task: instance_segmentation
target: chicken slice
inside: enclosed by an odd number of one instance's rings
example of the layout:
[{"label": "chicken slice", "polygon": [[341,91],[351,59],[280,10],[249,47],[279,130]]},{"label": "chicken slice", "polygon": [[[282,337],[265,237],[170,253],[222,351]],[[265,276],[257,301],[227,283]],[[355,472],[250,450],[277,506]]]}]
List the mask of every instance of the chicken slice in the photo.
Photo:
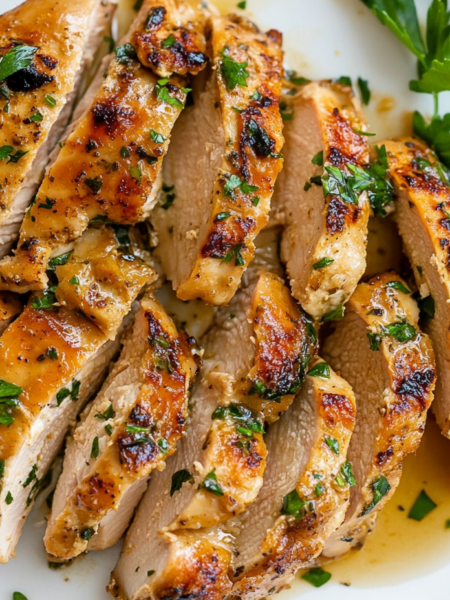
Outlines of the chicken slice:
[{"label": "chicken slice", "polygon": [[268,220],[270,201],[277,176],[282,166],[281,148],[283,144],[282,125],[278,107],[283,69],[280,33],[273,30],[264,35],[248,20],[232,15],[212,19],[212,48],[214,67],[194,81],[194,105],[186,110],[175,127],[170,151],[165,162],[163,194],[152,218],[160,239],[157,253],[178,297],[184,300],[199,298],[212,305],[227,304],[237,289],[242,275],[254,254],[253,240]]},{"label": "chicken slice", "polygon": [[227,572],[231,557],[223,525],[244,511],[255,499],[261,486],[267,452],[263,436],[263,422],[276,420],[290,405],[303,378],[306,366],[315,350],[315,333],[310,322],[298,308],[286,288],[277,277],[266,271],[257,276],[250,286],[237,292],[229,307],[219,309],[215,325],[205,339],[205,359],[201,379],[195,386],[191,401],[193,405],[190,427],[175,456],[169,460],[165,471],[154,474],[128,535],[121,558],[112,576],[110,591],[115,597],[131,599],[172,597],[175,593],[186,597],[207,593],[208,599],[221,598],[221,590],[228,580]]},{"label": "chicken slice", "polygon": [[427,319],[426,330],[429,334],[436,352],[437,373],[436,390],[436,399],[433,405],[433,411],[444,435],[450,438],[450,238],[450,196],[449,181],[444,167],[438,162],[434,153],[421,142],[412,138],[403,138],[395,140],[382,142],[386,148],[391,177],[396,193],[395,211],[394,215],[404,246],[405,252],[411,262]]},{"label": "chicken slice", "polygon": [[287,100],[292,119],[286,123],[285,134],[286,140],[285,165],[278,182],[277,199],[277,212],[282,212],[285,225],[281,246],[281,256],[286,265],[294,297],[315,320],[329,319],[342,313],[342,308],[354,290],[364,271],[370,206],[366,192],[360,192],[355,182],[354,170],[365,166],[370,158],[367,138],[361,132],[366,127],[358,102],[349,87],[329,82],[312,82],[302,87],[298,93]]},{"label": "chicken slice", "polygon": [[103,227],[99,229],[93,228],[87,229],[74,245],[73,251],[54,258],[53,262],[58,282],[55,292],[56,300],[68,308],[80,310],[96,324],[110,339],[114,338],[117,330],[124,317],[129,311],[133,302],[143,288],[156,279],[156,274],[139,256],[139,247],[131,239],[133,231],[122,227]]},{"label": "chicken slice", "polygon": [[[2,151],[0,161],[0,258],[8,253],[17,235],[25,212],[40,183],[50,152],[59,140],[70,116],[81,83],[114,13],[113,3],[97,0],[28,0],[18,7],[0,16],[0,53],[3,58],[21,52],[30,56],[23,68],[4,77],[0,83],[0,124],[0,146]],[[18,43],[22,44],[21,50],[17,50]]]},{"label": "chicken slice", "polygon": [[0,335],[8,326],[12,322],[13,318],[17,316],[22,310],[22,303],[19,296],[15,294],[8,292],[0,292]]},{"label": "chicken slice", "polygon": [[311,368],[304,385],[298,393],[291,408],[271,427],[265,438],[268,454],[263,486],[256,500],[242,517],[235,548],[233,587],[227,598],[259,599],[280,590],[291,581],[296,572],[320,553],[327,539],[343,521],[349,500],[349,486],[354,484],[351,464],[345,460],[355,420],[355,399],[349,384],[331,370],[322,360],[317,360]]},{"label": "chicken slice", "polygon": [[346,552],[353,546],[360,545],[373,525],[377,514],[393,494],[400,480],[403,458],[417,450],[424,430],[427,412],[432,400],[436,377],[435,359],[430,339],[418,329],[418,307],[404,281],[394,273],[383,273],[358,286],[348,304],[348,311],[344,319],[336,324],[335,331],[325,340],[323,354],[327,360],[352,386],[356,399],[357,413],[355,429],[348,452],[348,459],[352,464],[357,485],[351,489],[350,504],[343,524],[326,544],[323,555],[327,557],[336,557]]},{"label": "chicken slice", "polygon": [[167,78],[174,72],[183,75],[189,74],[197,75],[207,64],[205,25],[207,17],[213,14],[218,14],[214,7],[207,3],[200,3],[196,0],[153,0],[147,4],[147,14],[141,13],[141,27],[135,31],[132,37],[132,43],[136,49],[140,62],[154,71],[160,77]]},{"label": "chicken slice", "polygon": [[62,443],[69,425],[89,397],[99,386],[111,360],[120,347],[120,332],[114,341],[108,341],[104,334],[87,318],[62,307],[42,308],[44,298],[35,296],[19,317],[4,332],[0,339],[0,477],[1,481],[0,504],[0,562],[4,563],[13,555],[22,528],[41,484]]},{"label": "chicken slice", "polygon": [[184,106],[186,96],[185,79],[175,74],[167,81],[160,80],[137,60],[135,50],[128,41],[135,29],[140,27],[140,15],[147,14],[147,7],[153,0],[145,0],[137,19],[122,44],[117,48],[106,78],[88,110],[67,139],[56,160],[47,173],[33,204],[27,212],[22,225],[18,247],[14,257],[7,257],[0,264],[0,288],[21,292],[46,289],[48,279],[45,272],[50,258],[61,254],[66,245],[74,242],[93,220],[129,224],[145,220],[154,204],[160,184],[160,168],[169,143],[172,128]]},{"label": "chicken slice", "polygon": [[66,453],[63,471],[55,492],[52,512],[44,540],[48,552],[62,559],[71,559],[87,549],[103,549],[116,543],[128,525],[135,508],[146,488],[149,474],[155,469],[162,470],[168,457],[175,452],[176,445],[183,435],[188,415],[189,390],[197,370],[193,354],[194,339],[179,331],[151,293],[141,300],[133,329],[126,340],[120,357],[93,404],[86,419],[75,431],[74,438]]}]

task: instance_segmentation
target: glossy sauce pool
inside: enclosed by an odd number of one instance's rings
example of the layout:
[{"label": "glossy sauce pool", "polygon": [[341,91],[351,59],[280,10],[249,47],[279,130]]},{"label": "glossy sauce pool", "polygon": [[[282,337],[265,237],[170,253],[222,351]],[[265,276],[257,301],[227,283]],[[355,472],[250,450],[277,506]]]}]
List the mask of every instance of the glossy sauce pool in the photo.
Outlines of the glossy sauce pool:
[{"label": "glossy sauce pool", "polygon": [[[434,571],[446,564],[450,555],[450,528],[446,530],[446,522],[450,517],[450,440],[444,439],[430,414],[423,440],[416,456],[410,456],[405,461],[401,482],[393,498],[379,514],[377,526],[362,550],[352,552],[340,560],[324,567],[332,574],[332,581],[358,588],[371,588],[401,583]],[[380,219],[372,219],[370,223],[369,250],[372,254],[369,266],[371,273],[399,265],[400,244],[395,235],[392,225]],[[373,92],[373,101],[366,114],[371,122],[371,129],[385,135],[389,131],[391,135],[409,134],[408,119],[396,120],[395,124],[390,121],[389,115],[391,106],[390,99]],[[408,518],[408,513],[423,488],[438,506],[419,523]],[[132,9],[135,0],[119,0],[118,23],[120,35],[124,33],[136,12]],[[275,597],[288,600],[314,588],[297,577],[290,589]],[[224,13],[233,11],[251,18],[255,16],[251,11],[238,11],[236,0],[217,0],[213,3]],[[286,48],[288,60],[291,48]]]}]

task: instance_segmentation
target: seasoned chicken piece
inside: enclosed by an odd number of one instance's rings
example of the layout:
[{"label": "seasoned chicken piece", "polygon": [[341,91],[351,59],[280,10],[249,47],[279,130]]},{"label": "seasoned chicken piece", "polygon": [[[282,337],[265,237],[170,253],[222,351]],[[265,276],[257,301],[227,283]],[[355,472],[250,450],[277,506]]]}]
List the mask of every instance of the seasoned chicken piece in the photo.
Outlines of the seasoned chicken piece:
[{"label": "seasoned chicken piece", "polygon": [[212,305],[227,304],[237,289],[242,275],[254,254],[253,240],[267,222],[273,188],[282,164],[281,149],[283,144],[282,127],[278,104],[281,90],[282,68],[281,35],[273,29],[264,35],[250,22],[242,17],[230,16],[212,19],[212,47],[214,68],[194,81],[194,105],[185,111],[174,130],[171,150],[165,162],[163,194],[152,218],[158,232],[160,243],[157,253],[178,297],[184,300],[200,298]]},{"label": "seasoned chicken piece", "polygon": [[0,292],[0,335],[17,315],[22,311],[22,302],[20,301],[20,297],[15,294],[7,292]]},{"label": "seasoned chicken piece", "polygon": [[23,312],[4,332],[0,339],[0,560],[3,564],[13,555],[22,528],[41,484],[61,445],[69,425],[88,398],[100,384],[111,360],[120,347],[120,335],[113,341],[108,341],[104,334],[87,318],[62,307],[46,308],[46,297],[34,296]]},{"label": "seasoned chicken piece", "polygon": [[190,427],[175,456],[169,460],[165,471],[154,474],[127,538],[122,556],[113,574],[109,590],[115,597],[131,599],[171,597],[175,594],[192,597],[201,593],[210,599],[221,598],[221,590],[228,580],[227,572],[231,557],[226,545],[227,534],[222,525],[243,512],[256,497],[261,486],[267,452],[263,436],[263,421],[273,422],[289,407],[304,376],[306,366],[315,350],[315,333],[311,324],[292,299],[287,288],[272,274],[266,272],[259,275],[251,285],[237,293],[229,307],[220,309],[215,325],[206,338],[205,359],[202,376],[192,395],[193,410]]},{"label": "seasoned chicken piece", "polygon": [[131,40],[136,49],[140,62],[154,71],[159,77],[168,78],[174,71],[180,75],[193,74],[198,74],[207,64],[205,27],[207,18],[213,14],[218,14],[213,5],[192,0],[151,0],[147,5],[147,14],[141,13],[140,28],[135,30]]},{"label": "seasoned chicken piece", "polygon": [[359,104],[349,87],[329,82],[312,82],[302,87],[300,91],[288,100],[293,120],[286,122],[286,156],[284,169],[280,176],[277,193],[278,211],[283,213],[285,225],[281,246],[281,256],[286,265],[293,294],[305,310],[317,320],[328,320],[341,314],[344,305],[354,290],[365,269],[367,228],[370,209],[367,193],[359,191],[361,168],[369,162],[368,139],[360,132],[366,127]]},{"label": "seasoned chicken piece", "polygon": [[422,299],[420,304],[427,319],[426,330],[430,335],[436,354],[437,371],[436,392],[436,399],[433,405],[433,411],[444,435],[450,438],[450,240],[450,192],[448,175],[445,169],[437,160],[435,154],[420,141],[409,137],[396,140],[382,142],[386,147],[391,176],[396,192],[396,209],[394,216],[404,245],[404,249],[412,265],[418,288]]},{"label": "seasoned chicken piece", "polygon": [[319,360],[311,367],[304,386],[297,394],[293,404],[277,423],[270,427],[265,438],[268,454],[263,486],[256,500],[241,518],[240,530],[235,545],[233,588],[226,597],[256,600],[278,591],[291,581],[296,572],[320,553],[327,539],[343,521],[349,500],[349,487],[354,485],[351,463],[346,461],[347,451],[355,420],[355,399],[349,384],[333,372],[325,362]]},{"label": "seasoned chicken piece", "polygon": [[193,355],[195,340],[178,331],[160,304],[151,293],[141,300],[133,330],[126,340],[120,357],[92,406],[86,420],[75,430],[74,439],[66,451],[63,471],[55,491],[52,513],[44,539],[47,552],[63,559],[73,558],[87,549],[102,549],[116,543],[128,525],[135,508],[146,488],[149,474],[155,469],[162,470],[168,457],[175,452],[177,443],[183,435],[188,415],[189,389],[198,368]]},{"label": "seasoned chicken piece", "polygon": [[0,265],[0,288],[21,292],[45,289],[48,279],[45,272],[50,258],[58,255],[79,237],[93,220],[129,224],[145,220],[154,204],[160,184],[160,171],[163,158],[167,150],[172,128],[184,105],[186,97],[185,79],[174,74],[168,81],[160,80],[137,60],[135,49],[127,42],[134,31],[140,28],[141,15],[147,14],[153,0],[146,0],[129,34],[117,49],[106,78],[88,110],[67,139],[56,160],[47,173],[33,204],[27,212],[21,230],[18,248],[14,257],[5,258]]},{"label": "seasoned chicken piece", "polygon": [[114,13],[113,4],[102,0],[28,0],[16,8],[0,16],[0,54],[5,70],[0,69],[0,258],[8,253],[18,233],[23,216],[39,186],[50,152],[60,138],[72,111],[79,87]]},{"label": "seasoned chicken piece", "polygon": [[325,557],[335,557],[347,552],[352,546],[360,545],[372,527],[377,514],[394,493],[400,479],[403,459],[417,450],[424,430],[427,412],[432,400],[436,377],[434,355],[430,339],[418,329],[418,309],[405,282],[394,273],[383,273],[358,286],[348,304],[348,311],[344,319],[336,324],[335,330],[324,343],[323,354],[334,369],[339,370],[352,387],[356,398],[357,413],[355,429],[348,452],[348,459],[352,464],[357,485],[351,489],[350,502],[344,523],[326,544],[324,552]]},{"label": "seasoned chicken piece", "polygon": [[110,339],[114,338],[118,327],[130,309],[131,305],[143,287],[156,279],[156,273],[140,259],[138,249],[132,242],[126,228],[117,226],[114,231],[110,226],[99,229],[88,229],[75,243],[73,251],[54,258],[50,262],[54,269],[59,283],[55,291],[56,300],[68,308],[80,310],[96,324]]}]

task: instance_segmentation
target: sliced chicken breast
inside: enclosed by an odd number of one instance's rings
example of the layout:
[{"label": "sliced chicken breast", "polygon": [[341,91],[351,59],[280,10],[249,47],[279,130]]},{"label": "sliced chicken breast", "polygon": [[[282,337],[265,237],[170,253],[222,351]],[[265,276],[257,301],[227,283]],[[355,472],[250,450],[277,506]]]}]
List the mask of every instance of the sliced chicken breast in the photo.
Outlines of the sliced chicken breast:
[{"label": "sliced chicken breast", "polygon": [[356,399],[357,413],[355,429],[348,452],[348,460],[352,463],[357,484],[351,489],[350,502],[344,523],[328,541],[322,554],[327,557],[336,557],[348,551],[352,546],[361,545],[366,535],[372,528],[377,514],[392,496],[400,480],[403,458],[417,450],[424,430],[427,412],[432,400],[436,377],[435,359],[430,339],[418,329],[418,307],[404,281],[394,273],[385,273],[359,285],[349,302],[346,317],[336,324],[335,331],[324,341],[323,356],[352,386]]},{"label": "sliced chicken breast", "polygon": [[8,292],[0,292],[0,335],[17,315],[22,311],[22,303],[19,296],[15,294]]},{"label": "sliced chicken breast", "polygon": [[111,360],[120,347],[120,333],[114,341],[108,342],[104,334],[87,318],[61,307],[41,308],[43,297],[34,296],[24,311],[3,333],[0,339],[0,471],[1,477],[0,508],[0,562],[5,563],[13,555],[22,528],[41,484],[62,443],[69,425],[89,397],[99,386]]},{"label": "sliced chicken breast", "polygon": [[104,0],[28,0],[18,7],[0,16],[0,53],[2,57],[22,54],[25,58],[24,67],[2,76],[0,102],[0,146],[2,151],[0,159],[0,258],[8,253],[17,236],[24,215],[42,179],[50,152],[60,138],[71,114],[82,81],[114,13],[114,5]]},{"label": "sliced chicken breast", "polygon": [[154,71],[160,77],[167,78],[174,72],[183,75],[189,74],[196,75],[207,65],[205,25],[208,16],[219,14],[212,4],[204,2],[200,3],[196,0],[153,0],[147,4],[147,14],[141,13],[141,28],[137,29],[133,35],[131,40],[136,49],[140,62]]},{"label": "sliced chicken breast", "polygon": [[48,283],[46,272],[48,260],[61,254],[66,246],[74,242],[93,221],[132,224],[146,219],[155,202],[160,183],[160,171],[163,158],[167,150],[172,128],[184,105],[186,97],[185,79],[174,74],[168,81],[161,80],[138,62],[135,48],[129,44],[129,39],[137,29],[141,28],[141,15],[148,13],[148,5],[152,5],[152,0],[145,0],[140,12],[128,35],[117,49],[106,78],[88,110],[67,139],[56,160],[47,173],[34,202],[27,212],[22,225],[18,247],[14,257],[7,257],[0,264],[0,288],[21,292],[45,289]]},{"label": "sliced chicken breast", "polygon": [[[188,415],[189,390],[197,370],[195,358],[195,340],[178,331],[173,322],[150,292],[141,302],[134,326],[126,340],[120,357],[91,407],[88,416],[75,431],[73,440],[66,451],[63,470],[54,495],[52,511],[44,539],[47,551],[61,559],[71,559],[87,549],[103,549],[116,543],[128,525],[134,510],[146,488],[149,474],[155,469],[162,470],[168,457],[175,452],[176,445],[183,435]],[[102,526],[114,519],[114,526]]]},{"label": "sliced chicken breast", "polygon": [[315,320],[330,319],[341,314],[344,306],[364,272],[370,207],[366,191],[361,193],[356,182],[355,169],[361,168],[369,162],[368,138],[363,135],[365,124],[359,103],[348,86],[327,82],[312,82],[302,87],[296,96],[287,96],[288,108],[293,118],[285,124],[286,154],[285,165],[279,179],[277,195],[277,213],[282,213],[285,226],[281,246],[281,256],[286,265],[294,297]]},{"label": "sliced chicken breast", "polygon": [[287,290],[276,276],[266,272],[259,275],[253,284],[237,293],[229,307],[220,309],[213,329],[208,333],[205,343],[205,360],[201,379],[196,385],[192,396],[193,412],[187,435],[182,441],[176,455],[168,461],[166,471],[154,474],[127,537],[121,558],[113,574],[109,590],[115,597],[131,599],[205,595],[208,599],[221,598],[228,580],[228,569],[231,557],[227,544],[228,533],[223,528],[224,524],[244,511],[255,499],[261,486],[267,452],[263,436],[263,421],[274,421],[290,404],[303,378],[306,366],[315,350],[315,336],[311,324],[299,310]]},{"label": "sliced chicken breast", "polygon": [[436,352],[437,378],[433,411],[444,435],[450,438],[450,238],[450,191],[448,177],[445,170],[437,160],[435,154],[421,142],[412,138],[402,138],[395,140],[382,142],[386,147],[391,176],[396,192],[396,209],[394,215],[404,246],[405,251],[412,265],[424,312],[427,319],[426,330],[429,334]]},{"label": "sliced chicken breast", "polygon": [[282,167],[281,149],[283,144],[282,125],[278,107],[283,69],[282,64],[281,35],[273,30],[264,35],[249,20],[233,15],[212,19],[212,50],[214,67],[194,81],[194,105],[186,110],[175,127],[170,152],[165,163],[163,195],[152,217],[160,242],[157,253],[178,297],[184,300],[199,298],[212,305],[226,305],[235,293],[243,273],[254,256],[254,239],[268,220],[270,201],[277,176]]},{"label": "sliced chicken breast", "polygon": [[297,394],[292,406],[270,429],[265,438],[268,456],[263,485],[257,499],[240,519],[240,529],[235,543],[233,587],[227,598],[236,598],[257,600],[279,591],[291,581],[296,572],[320,553],[327,539],[343,521],[349,500],[349,487],[354,485],[351,463],[346,460],[347,451],[355,420],[355,399],[349,384],[333,372],[325,362],[319,360],[312,364],[304,385]]}]

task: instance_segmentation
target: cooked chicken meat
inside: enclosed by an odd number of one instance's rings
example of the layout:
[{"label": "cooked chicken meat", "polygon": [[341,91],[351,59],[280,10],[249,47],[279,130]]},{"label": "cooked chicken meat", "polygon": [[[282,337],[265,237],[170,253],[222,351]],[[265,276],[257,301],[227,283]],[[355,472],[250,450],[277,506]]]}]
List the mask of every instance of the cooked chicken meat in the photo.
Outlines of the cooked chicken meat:
[{"label": "cooked chicken meat", "polygon": [[[0,252],[0,258],[8,253],[17,235],[25,212],[40,183],[50,152],[59,140],[70,116],[82,77],[91,63],[114,11],[111,3],[101,0],[27,0],[17,8],[0,16],[0,54],[3,60],[12,59],[13,68],[4,72],[0,69]],[[23,57],[25,62],[18,64],[17,59]]]},{"label": "cooked chicken meat", "polygon": [[288,108],[293,118],[285,124],[286,152],[285,165],[279,179],[277,194],[277,211],[282,213],[285,226],[281,246],[281,256],[286,265],[294,296],[306,311],[317,320],[327,320],[342,313],[343,307],[355,288],[365,269],[367,227],[370,210],[367,194],[359,191],[355,181],[355,170],[368,163],[369,153],[367,138],[361,132],[366,128],[359,104],[349,87],[329,82],[312,82],[302,87],[296,95],[287,97]]},{"label": "cooked chicken meat", "polygon": [[391,497],[400,480],[403,459],[418,448],[424,430],[427,412],[433,398],[436,375],[434,355],[430,339],[418,329],[418,307],[404,281],[394,273],[385,273],[359,285],[349,302],[346,317],[336,324],[335,331],[325,340],[323,354],[334,369],[339,370],[352,387],[355,394],[357,411],[355,430],[350,443],[348,459],[352,464],[357,485],[351,489],[350,502],[344,523],[325,545],[324,556],[335,557],[347,552],[352,546],[360,545],[371,528],[377,514]]},{"label": "cooked chicken meat", "polygon": [[80,236],[92,221],[130,224],[146,219],[155,202],[160,183],[161,164],[169,143],[171,130],[183,107],[186,97],[185,79],[174,74],[167,81],[160,80],[137,60],[135,50],[128,42],[136,28],[141,28],[140,15],[146,14],[153,0],[146,0],[124,43],[118,47],[107,76],[89,108],[65,142],[54,164],[50,167],[33,203],[27,212],[22,225],[18,247],[14,257],[6,257],[0,265],[0,288],[21,292],[46,289],[48,279],[45,273],[49,259],[59,255]]},{"label": "cooked chicken meat", "polygon": [[177,454],[169,460],[165,471],[154,474],[127,538],[122,556],[113,574],[110,590],[115,597],[131,599],[146,598],[166,598],[176,593],[186,596],[207,592],[208,599],[221,598],[221,591],[228,581],[228,569],[231,559],[222,525],[243,512],[256,497],[261,486],[267,452],[263,437],[263,421],[275,421],[290,404],[303,378],[306,366],[315,350],[315,334],[311,324],[299,310],[285,286],[272,274],[265,272],[260,274],[250,286],[239,291],[228,307],[219,310],[214,328],[207,335],[202,376],[192,395],[193,412],[187,436],[181,443]]},{"label": "cooked chicken meat", "polygon": [[444,435],[450,437],[450,276],[450,221],[449,217],[450,203],[450,190],[447,178],[434,153],[421,142],[410,137],[396,140],[382,142],[386,147],[391,176],[396,192],[395,211],[394,215],[404,246],[405,251],[411,263],[421,297],[421,306],[427,319],[426,330],[429,334],[436,352],[437,378],[433,411]]},{"label": "cooked chicken meat", "polygon": [[205,29],[207,17],[217,12],[214,7],[206,3],[200,3],[196,0],[153,0],[147,3],[147,14],[141,13],[140,21],[141,27],[135,30],[131,40],[136,49],[139,60],[144,65],[152,69],[160,77],[167,78],[174,72],[182,75],[191,74],[196,75],[206,66],[207,62]]},{"label": "cooked chicken meat", "polygon": [[280,153],[283,144],[282,127],[278,104],[281,90],[282,70],[281,35],[273,30],[264,35],[249,20],[231,15],[212,19],[212,48],[214,67],[194,81],[194,105],[186,110],[175,127],[170,151],[165,162],[163,194],[152,218],[158,232],[160,243],[157,253],[178,297],[184,300],[200,298],[212,305],[227,304],[237,289],[242,275],[254,255],[254,239],[267,222],[274,185],[283,162]]},{"label": "cooked chicken meat", "polygon": [[0,505],[0,562],[5,563],[12,556],[23,526],[43,479],[62,444],[69,425],[90,395],[95,392],[120,344],[120,335],[113,341],[108,342],[104,334],[87,318],[64,308],[42,308],[46,305],[45,297],[34,296],[23,312],[4,332],[0,339],[0,464],[1,482]]},{"label": "cooked chicken meat", "polygon": [[0,292],[0,335],[6,328],[11,322],[13,318],[17,316],[22,310],[22,304],[20,300],[20,297],[15,294],[8,292]]},{"label": "cooked chicken meat", "polygon": [[281,589],[291,581],[296,572],[320,553],[327,539],[343,521],[349,500],[349,486],[354,485],[351,463],[347,462],[346,455],[355,420],[355,398],[349,385],[332,371],[327,364],[320,360],[312,365],[304,385],[297,394],[292,406],[269,431],[265,438],[268,454],[263,486],[256,500],[240,519],[241,523],[235,547],[233,587],[227,598],[260,599]]},{"label": "cooked chicken meat", "polygon": [[[74,438],[66,453],[63,470],[54,496],[52,514],[46,530],[45,543],[48,552],[62,559],[71,559],[87,549],[102,549],[116,543],[127,527],[133,511],[146,488],[149,474],[155,469],[162,470],[168,457],[175,452],[176,446],[184,432],[188,414],[189,389],[197,369],[193,354],[195,341],[179,331],[151,293],[141,300],[133,329],[126,340],[120,357],[93,404],[87,417],[75,431]],[[114,526],[102,527],[107,520],[114,520]]]}]

